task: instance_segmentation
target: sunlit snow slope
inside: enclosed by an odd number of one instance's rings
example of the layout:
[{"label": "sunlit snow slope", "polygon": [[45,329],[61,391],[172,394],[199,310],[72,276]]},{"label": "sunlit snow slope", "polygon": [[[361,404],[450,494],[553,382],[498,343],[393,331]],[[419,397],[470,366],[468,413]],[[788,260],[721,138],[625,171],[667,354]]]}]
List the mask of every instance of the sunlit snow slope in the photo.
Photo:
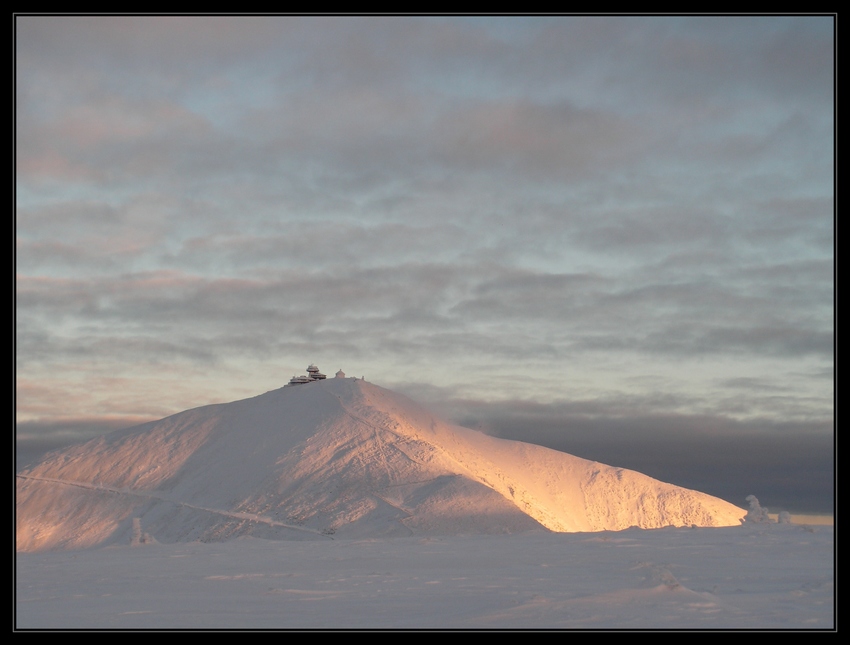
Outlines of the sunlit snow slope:
[{"label": "sunlit snow slope", "polygon": [[531,444],[499,439],[443,422],[407,398],[362,380],[331,379],[280,389],[249,399],[199,408],[124,430],[48,455],[42,462],[17,475],[17,549],[27,551],[149,541],[221,541],[244,535],[274,539],[317,539],[442,534],[510,533],[543,527],[562,532],[617,530],[633,526],[652,528],[672,525],[722,526],[739,524],[744,511],[718,498],[658,481],[636,472],[609,466]]}]

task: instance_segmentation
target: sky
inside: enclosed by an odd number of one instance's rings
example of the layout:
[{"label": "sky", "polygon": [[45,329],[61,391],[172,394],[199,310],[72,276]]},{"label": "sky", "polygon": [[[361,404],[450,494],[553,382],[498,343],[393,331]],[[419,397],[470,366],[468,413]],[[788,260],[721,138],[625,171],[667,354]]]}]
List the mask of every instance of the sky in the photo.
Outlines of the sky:
[{"label": "sky", "polygon": [[280,387],[313,362],[330,375],[338,369],[408,395],[454,421],[505,438],[534,442],[708,492],[742,505],[754,493],[768,508],[830,513],[834,505],[835,16],[385,16],[19,16],[15,18],[16,290],[16,446],[20,464],[45,450],[198,406],[250,397]]}]

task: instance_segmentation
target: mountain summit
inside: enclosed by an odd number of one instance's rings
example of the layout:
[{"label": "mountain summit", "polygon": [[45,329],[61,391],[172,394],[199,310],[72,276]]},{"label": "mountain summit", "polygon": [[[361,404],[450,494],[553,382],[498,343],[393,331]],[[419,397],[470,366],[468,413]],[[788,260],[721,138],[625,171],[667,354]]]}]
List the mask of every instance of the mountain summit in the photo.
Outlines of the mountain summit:
[{"label": "mountain summit", "polygon": [[247,535],[270,539],[317,539],[449,534],[510,533],[542,528],[560,532],[601,531],[638,527],[738,525],[745,511],[715,497],[661,482],[639,473],[598,463],[540,446],[490,437],[480,432],[445,423],[406,397],[370,383],[339,376],[277,389],[249,399],[197,408],[111,434],[47,455],[41,462],[17,475],[17,550],[31,551],[136,542],[221,541]]}]

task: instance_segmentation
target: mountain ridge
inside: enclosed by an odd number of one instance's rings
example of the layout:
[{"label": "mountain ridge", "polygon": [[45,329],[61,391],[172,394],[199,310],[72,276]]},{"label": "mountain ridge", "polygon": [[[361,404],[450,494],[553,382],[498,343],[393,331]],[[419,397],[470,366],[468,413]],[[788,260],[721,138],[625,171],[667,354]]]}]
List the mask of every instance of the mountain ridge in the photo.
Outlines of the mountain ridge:
[{"label": "mountain ridge", "polygon": [[717,498],[655,480],[647,476],[523,442],[500,439],[445,422],[406,397],[363,380],[336,378],[276,389],[248,399],[200,407],[110,434],[51,454],[17,475],[16,536],[18,550],[30,551],[126,543],[143,534],[160,541],[225,540],[247,535],[271,539],[316,539],[473,533],[512,533],[531,530],[592,531],[669,526],[724,526],[738,524],[745,511]]}]

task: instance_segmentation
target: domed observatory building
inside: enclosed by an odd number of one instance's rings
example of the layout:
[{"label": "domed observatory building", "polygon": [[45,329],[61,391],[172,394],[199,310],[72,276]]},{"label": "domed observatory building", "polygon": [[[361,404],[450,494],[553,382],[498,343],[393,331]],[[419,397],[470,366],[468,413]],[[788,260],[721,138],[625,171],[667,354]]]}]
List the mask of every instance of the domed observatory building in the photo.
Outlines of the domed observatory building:
[{"label": "domed observatory building", "polygon": [[322,374],[314,364],[310,364],[307,369],[307,375],[297,376],[293,376],[285,387],[304,384],[319,380],[323,380],[327,378],[325,374]]},{"label": "domed observatory building", "polygon": [[310,364],[307,369],[308,376],[313,380],[322,380],[326,379],[326,375],[319,372],[319,368],[314,365],[315,364]]}]

